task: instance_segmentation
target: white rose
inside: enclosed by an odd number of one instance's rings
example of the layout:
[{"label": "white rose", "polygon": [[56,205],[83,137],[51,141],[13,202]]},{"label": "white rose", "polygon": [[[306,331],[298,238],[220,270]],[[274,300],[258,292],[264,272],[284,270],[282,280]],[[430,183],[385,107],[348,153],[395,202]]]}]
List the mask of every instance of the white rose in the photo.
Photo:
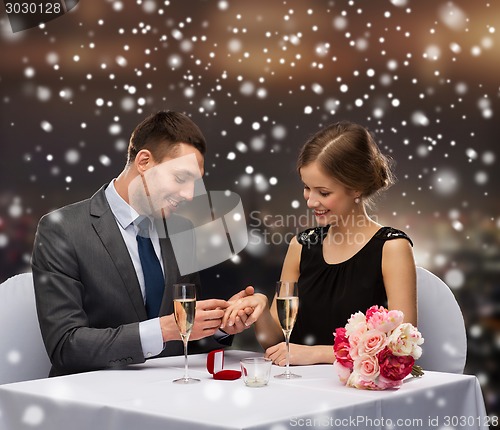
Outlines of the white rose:
[{"label": "white rose", "polygon": [[416,360],[421,356],[422,350],[420,346],[424,341],[419,331],[410,323],[403,323],[396,328],[388,338],[388,346],[395,356],[406,356],[411,355]]}]

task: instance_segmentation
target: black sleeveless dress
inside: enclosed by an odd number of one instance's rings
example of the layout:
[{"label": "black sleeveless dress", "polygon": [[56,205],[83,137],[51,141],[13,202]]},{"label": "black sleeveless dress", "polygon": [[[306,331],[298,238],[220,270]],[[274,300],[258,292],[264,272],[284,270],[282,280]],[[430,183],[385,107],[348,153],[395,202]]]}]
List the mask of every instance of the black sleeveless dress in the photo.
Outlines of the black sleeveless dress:
[{"label": "black sleeveless dress", "polygon": [[298,242],[302,245],[300,268],[300,276],[298,281],[299,297],[299,309],[296,322],[289,340],[293,343],[308,345],[333,345],[334,341],[333,333],[336,328],[344,327],[351,315],[358,311],[365,312],[370,306],[377,305],[387,307],[387,297],[382,275],[382,250],[385,242],[392,239],[405,238],[413,245],[410,238],[402,231],[389,227],[382,227],[377,232],[354,256],[343,262],[336,264],[329,264],[325,262],[323,255],[323,241],[327,235],[330,226],[309,229],[297,235]]}]

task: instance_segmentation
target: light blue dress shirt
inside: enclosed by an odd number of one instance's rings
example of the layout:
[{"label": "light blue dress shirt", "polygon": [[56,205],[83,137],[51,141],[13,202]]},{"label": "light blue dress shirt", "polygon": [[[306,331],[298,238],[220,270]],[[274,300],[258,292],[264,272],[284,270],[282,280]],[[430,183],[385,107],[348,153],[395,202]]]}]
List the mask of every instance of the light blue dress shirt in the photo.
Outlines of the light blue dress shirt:
[{"label": "light blue dress shirt", "polygon": [[[118,193],[115,188],[113,179],[104,192],[123,238],[129,253],[137,275],[144,302],[146,298],[144,276],[139,256],[136,237],[138,229],[134,223],[140,216]],[[164,347],[159,318],[154,318],[139,323],[139,331],[143,353],[145,358],[149,358],[159,354]],[[163,270],[164,271],[158,234],[152,221],[150,224],[150,237]]]}]

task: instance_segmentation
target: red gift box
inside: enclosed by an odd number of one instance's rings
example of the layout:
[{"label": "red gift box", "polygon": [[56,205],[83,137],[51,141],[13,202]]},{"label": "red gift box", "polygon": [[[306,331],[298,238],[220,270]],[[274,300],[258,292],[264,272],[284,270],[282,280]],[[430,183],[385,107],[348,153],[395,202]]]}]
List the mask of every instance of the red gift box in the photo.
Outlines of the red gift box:
[{"label": "red gift box", "polygon": [[233,380],[237,379],[241,377],[241,371],[235,370],[223,370],[224,364],[224,350],[221,349],[210,352],[207,357],[207,368],[208,372],[212,374],[214,379],[219,380]]}]

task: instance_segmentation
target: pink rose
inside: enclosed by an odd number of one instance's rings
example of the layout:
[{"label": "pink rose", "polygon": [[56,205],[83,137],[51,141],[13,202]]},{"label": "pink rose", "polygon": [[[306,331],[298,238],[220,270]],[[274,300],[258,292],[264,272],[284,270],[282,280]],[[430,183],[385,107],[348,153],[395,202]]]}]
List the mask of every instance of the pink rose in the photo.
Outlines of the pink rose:
[{"label": "pink rose", "polygon": [[375,305],[371,307],[366,311],[366,321],[369,322],[373,315],[378,313],[383,314],[389,312],[384,307]]},{"label": "pink rose", "polygon": [[359,359],[358,346],[360,342],[360,339],[364,331],[359,331],[361,332],[355,332],[349,336],[349,342],[351,347],[350,354],[351,358],[354,360]]},{"label": "pink rose", "polygon": [[396,381],[400,381],[410,374],[415,361],[412,356],[397,356],[392,353],[388,347],[378,354],[378,360],[380,368],[380,375],[389,380]]},{"label": "pink rose", "polygon": [[364,380],[375,380],[379,376],[380,370],[378,361],[376,356],[368,355],[361,355],[358,359],[354,361],[354,372],[359,375],[360,378]]},{"label": "pink rose", "polygon": [[403,381],[402,380],[394,381],[386,378],[381,375],[380,375],[377,381],[377,385],[378,389],[382,390],[389,389],[396,389],[401,387],[403,383]]},{"label": "pink rose", "polygon": [[347,367],[344,366],[337,361],[335,361],[333,365],[336,372],[338,376],[340,381],[342,384],[346,384],[351,374],[351,369]]},{"label": "pink rose", "polygon": [[346,384],[346,386],[353,387],[358,389],[373,390],[378,390],[378,386],[374,380],[371,380],[365,379],[355,372],[353,372],[350,376]]},{"label": "pink rose", "polygon": [[404,314],[402,311],[396,310],[390,310],[387,314],[387,318],[385,323],[383,327],[379,328],[386,333],[393,330],[397,327],[403,322],[404,318]]},{"label": "pink rose", "polygon": [[386,347],[387,341],[387,336],[382,332],[374,329],[366,332],[361,335],[357,344],[357,350],[359,356],[364,355],[376,355]]},{"label": "pink rose", "polygon": [[393,310],[389,311],[382,307],[372,306],[367,312],[367,324],[369,329],[372,330],[373,329],[381,331],[385,333],[389,333],[402,323],[404,316],[403,312],[397,310]]},{"label": "pink rose", "polygon": [[345,328],[337,328],[335,332],[334,350],[336,359],[341,365],[349,369],[353,369],[353,361],[350,355],[350,345],[349,341],[346,337],[346,332]]},{"label": "pink rose", "polygon": [[359,389],[376,390],[380,389],[379,388],[377,384],[373,381],[367,380],[369,381],[359,378],[355,387]]}]

